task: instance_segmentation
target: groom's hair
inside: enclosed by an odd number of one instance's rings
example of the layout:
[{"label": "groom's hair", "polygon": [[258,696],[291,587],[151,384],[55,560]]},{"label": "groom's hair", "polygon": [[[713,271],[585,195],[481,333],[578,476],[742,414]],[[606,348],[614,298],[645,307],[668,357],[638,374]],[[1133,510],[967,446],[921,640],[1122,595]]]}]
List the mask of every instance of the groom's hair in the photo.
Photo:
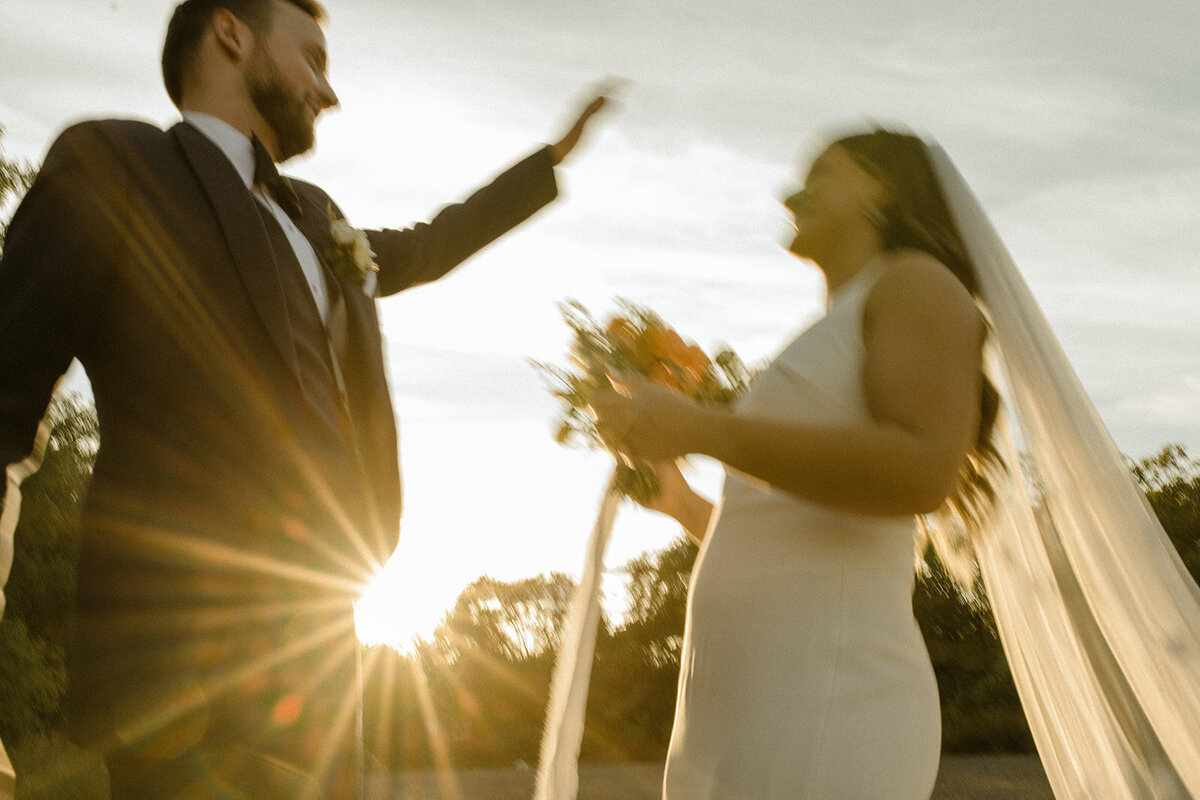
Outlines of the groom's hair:
[{"label": "groom's hair", "polygon": [[227,10],[248,26],[257,36],[269,31],[277,2],[287,2],[313,17],[318,23],[323,23],[326,16],[324,8],[315,0],[186,0],[176,7],[167,28],[161,60],[163,78],[168,95],[177,108],[181,105],[184,79],[213,14],[219,9]]}]

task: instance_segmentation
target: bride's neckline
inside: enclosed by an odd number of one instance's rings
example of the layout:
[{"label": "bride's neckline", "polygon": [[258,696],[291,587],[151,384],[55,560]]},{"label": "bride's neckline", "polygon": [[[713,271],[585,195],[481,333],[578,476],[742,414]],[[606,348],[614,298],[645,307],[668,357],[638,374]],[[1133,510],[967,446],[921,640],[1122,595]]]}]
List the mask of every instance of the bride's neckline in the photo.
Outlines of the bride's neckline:
[{"label": "bride's neckline", "polygon": [[851,294],[853,290],[867,280],[876,276],[883,271],[887,260],[881,255],[869,260],[853,275],[849,279],[827,294],[826,307],[827,312],[833,309],[835,305]]}]

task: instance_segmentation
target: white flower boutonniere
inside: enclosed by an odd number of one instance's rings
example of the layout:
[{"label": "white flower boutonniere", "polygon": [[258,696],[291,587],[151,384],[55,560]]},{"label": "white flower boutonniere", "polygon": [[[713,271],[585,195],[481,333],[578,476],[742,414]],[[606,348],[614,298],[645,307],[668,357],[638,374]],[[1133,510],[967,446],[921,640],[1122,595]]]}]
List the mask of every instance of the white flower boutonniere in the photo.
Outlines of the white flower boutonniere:
[{"label": "white flower boutonniere", "polygon": [[331,267],[335,272],[359,285],[363,284],[370,272],[378,272],[379,268],[374,259],[375,255],[365,231],[352,227],[345,219],[336,216],[330,203],[327,209],[330,222],[330,233],[333,243],[328,254]]}]

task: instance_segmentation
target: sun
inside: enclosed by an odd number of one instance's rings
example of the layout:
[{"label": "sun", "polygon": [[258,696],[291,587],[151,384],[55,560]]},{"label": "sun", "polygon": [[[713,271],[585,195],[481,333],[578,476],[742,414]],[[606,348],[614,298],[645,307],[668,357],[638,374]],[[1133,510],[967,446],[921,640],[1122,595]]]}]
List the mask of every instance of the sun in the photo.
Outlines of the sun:
[{"label": "sun", "polygon": [[411,654],[418,640],[431,641],[436,627],[454,601],[459,587],[440,585],[432,579],[429,569],[421,570],[419,559],[408,558],[398,550],[387,563],[368,583],[361,597],[355,604],[355,622],[357,638],[365,645],[388,645],[402,653]]}]

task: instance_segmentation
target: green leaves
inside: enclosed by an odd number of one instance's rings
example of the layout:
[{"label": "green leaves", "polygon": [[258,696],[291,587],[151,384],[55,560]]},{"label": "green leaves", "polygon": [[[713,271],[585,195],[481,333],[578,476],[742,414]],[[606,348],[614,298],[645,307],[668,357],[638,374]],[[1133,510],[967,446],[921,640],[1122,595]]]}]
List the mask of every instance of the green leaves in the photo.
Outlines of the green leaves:
[{"label": "green leaves", "polygon": [[[9,159],[0,145],[0,211],[3,211],[11,199],[18,198],[31,186],[36,174],[36,169],[27,161]],[[0,252],[2,252],[5,232],[7,227],[6,223],[0,226]],[[3,137],[4,129],[0,125],[0,138]]]}]

